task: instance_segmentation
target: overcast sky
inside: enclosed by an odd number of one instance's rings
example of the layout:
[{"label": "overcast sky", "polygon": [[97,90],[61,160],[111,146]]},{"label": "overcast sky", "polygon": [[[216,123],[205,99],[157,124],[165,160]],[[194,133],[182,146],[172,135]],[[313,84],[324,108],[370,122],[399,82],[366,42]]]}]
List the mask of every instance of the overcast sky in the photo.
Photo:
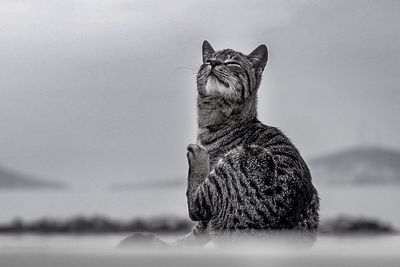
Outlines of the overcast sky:
[{"label": "overcast sky", "polygon": [[351,146],[362,145],[382,145],[399,149],[400,111],[400,1],[213,1],[209,0],[195,1],[100,1],[78,0],[74,1],[0,0],[0,165],[38,176],[74,184],[82,183],[93,186],[147,179],[167,179],[186,176],[186,144],[195,142],[196,130],[195,100],[196,96],[195,74],[201,62],[201,43],[206,38],[216,49],[231,48],[247,53],[263,42],[269,47],[269,60],[259,92],[259,118],[267,124],[278,126],[292,139],[306,159]]}]

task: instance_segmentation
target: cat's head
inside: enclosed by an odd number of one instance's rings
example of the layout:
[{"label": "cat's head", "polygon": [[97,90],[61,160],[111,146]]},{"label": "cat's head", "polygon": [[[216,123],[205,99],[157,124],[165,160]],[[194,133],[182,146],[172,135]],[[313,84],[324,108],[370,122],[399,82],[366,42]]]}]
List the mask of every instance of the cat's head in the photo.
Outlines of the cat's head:
[{"label": "cat's head", "polygon": [[257,47],[254,51],[247,55],[235,51],[230,49],[215,51],[208,41],[204,41],[202,48],[203,63],[201,66],[197,76],[197,88],[201,96],[212,96],[219,97],[238,102],[245,102],[247,99],[254,98],[261,81],[262,73],[266,65],[268,57],[267,47],[263,44]]}]

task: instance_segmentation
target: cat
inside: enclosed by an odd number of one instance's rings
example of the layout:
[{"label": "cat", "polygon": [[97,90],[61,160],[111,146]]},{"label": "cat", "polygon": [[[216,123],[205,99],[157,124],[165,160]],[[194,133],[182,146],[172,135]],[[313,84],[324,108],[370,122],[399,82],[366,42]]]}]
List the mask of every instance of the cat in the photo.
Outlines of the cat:
[{"label": "cat", "polygon": [[266,45],[261,45],[248,55],[229,49],[215,51],[208,41],[204,41],[202,48],[203,62],[197,76],[198,142],[187,147],[187,154],[189,166],[187,194],[188,209],[191,220],[198,222],[192,234],[206,240],[244,232],[252,233],[268,230],[293,230],[305,233],[312,239],[316,238],[319,222],[319,199],[317,191],[312,183],[310,171],[299,152],[289,139],[277,128],[262,124],[257,118],[257,91],[260,85],[262,75],[268,59],[268,51]]},{"label": "cat", "polygon": [[[228,240],[249,234],[266,234],[278,231],[296,231],[312,241],[316,238],[319,222],[319,199],[317,191],[312,183],[310,171],[299,152],[289,139],[277,128],[262,124],[257,118],[257,93],[268,58],[268,51],[266,45],[261,45],[248,55],[229,49],[215,51],[208,41],[204,41],[202,47],[203,62],[197,74],[197,89],[198,137],[197,144],[190,144],[187,148],[187,157],[189,166],[186,197],[190,219],[197,222],[192,232],[175,243],[179,246],[204,245],[211,240]],[[154,235],[150,235],[152,240],[158,240]]]}]

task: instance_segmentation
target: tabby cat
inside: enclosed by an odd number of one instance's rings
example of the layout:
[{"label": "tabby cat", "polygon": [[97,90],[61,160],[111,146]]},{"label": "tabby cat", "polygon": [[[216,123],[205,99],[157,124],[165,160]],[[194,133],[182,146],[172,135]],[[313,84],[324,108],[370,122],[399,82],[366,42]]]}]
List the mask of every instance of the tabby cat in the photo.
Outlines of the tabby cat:
[{"label": "tabby cat", "polygon": [[187,154],[189,166],[187,193],[187,200],[189,215],[192,220],[198,222],[188,239],[205,241],[223,236],[231,236],[240,233],[252,233],[275,230],[292,230],[305,233],[312,239],[316,237],[319,221],[319,200],[317,191],[312,184],[310,172],[299,152],[291,142],[279,129],[262,124],[257,118],[257,91],[260,85],[262,74],[268,60],[268,53],[266,45],[261,45],[248,55],[228,49],[215,51],[208,42],[204,41],[202,48],[203,62],[197,75],[198,143],[189,145]]},{"label": "tabby cat", "polygon": [[[257,91],[260,85],[262,74],[268,60],[268,53],[266,45],[261,45],[248,55],[228,49],[217,51],[205,40],[202,47],[203,62],[197,76],[198,142],[187,147],[187,155],[189,166],[187,192],[186,192],[189,215],[192,220],[198,222],[191,233],[177,241],[177,246],[202,245],[210,240],[231,239],[246,234],[269,233],[279,231],[293,231],[305,234],[307,240],[315,240],[319,222],[319,200],[317,191],[312,184],[310,171],[296,148],[291,142],[279,129],[262,124],[257,118]],[[144,239],[157,244],[166,245],[153,234],[137,233],[120,243],[129,244],[131,240]]]}]

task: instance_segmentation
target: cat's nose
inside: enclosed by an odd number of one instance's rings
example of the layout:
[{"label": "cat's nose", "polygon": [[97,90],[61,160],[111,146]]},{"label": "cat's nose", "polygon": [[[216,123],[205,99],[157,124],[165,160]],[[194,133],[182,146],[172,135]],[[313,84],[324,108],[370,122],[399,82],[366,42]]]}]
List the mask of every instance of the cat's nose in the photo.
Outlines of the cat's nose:
[{"label": "cat's nose", "polygon": [[218,65],[221,65],[222,63],[222,61],[216,60],[210,60],[209,62],[212,68],[213,68]]}]

